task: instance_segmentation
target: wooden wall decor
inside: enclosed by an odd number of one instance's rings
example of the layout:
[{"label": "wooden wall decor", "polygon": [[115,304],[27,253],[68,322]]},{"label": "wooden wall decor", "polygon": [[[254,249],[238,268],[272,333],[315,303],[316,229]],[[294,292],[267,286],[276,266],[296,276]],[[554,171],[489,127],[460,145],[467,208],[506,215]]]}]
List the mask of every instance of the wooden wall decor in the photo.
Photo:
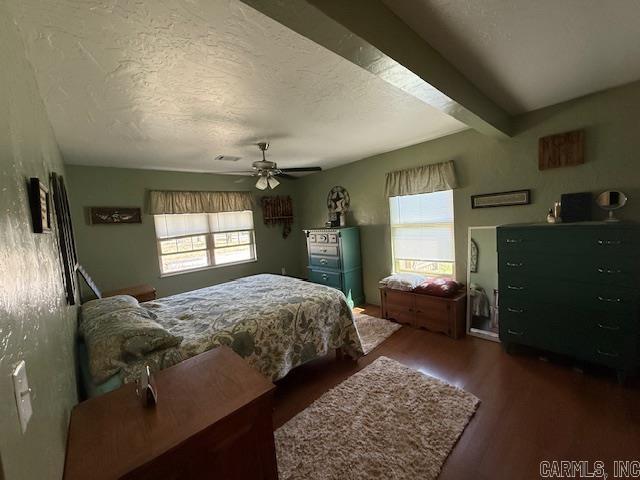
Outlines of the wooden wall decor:
[{"label": "wooden wall decor", "polygon": [[584,130],[577,130],[569,132],[543,137],[539,139],[539,170],[578,165],[584,163]]},{"label": "wooden wall decor", "polygon": [[67,194],[62,177],[53,172],[51,175],[51,187],[56,219],[58,228],[59,246],[63,268],[63,281],[68,305],[74,305],[76,302],[76,291],[77,285],[75,274],[77,259],[75,243]]},{"label": "wooden wall decor", "polygon": [[35,177],[31,177],[29,183],[29,194],[30,206],[32,217],[32,222],[34,233],[47,233],[51,232],[51,227],[50,196],[48,187],[37,178]]},{"label": "wooden wall decor", "polygon": [[288,196],[263,196],[261,199],[261,204],[263,212],[264,225],[283,225],[283,238],[287,238],[291,230],[291,225],[293,222],[293,216],[292,199]]},{"label": "wooden wall decor", "polygon": [[138,207],[90,207],[90,220],[91,224],[113,224],[142,223],[141,209]]}]

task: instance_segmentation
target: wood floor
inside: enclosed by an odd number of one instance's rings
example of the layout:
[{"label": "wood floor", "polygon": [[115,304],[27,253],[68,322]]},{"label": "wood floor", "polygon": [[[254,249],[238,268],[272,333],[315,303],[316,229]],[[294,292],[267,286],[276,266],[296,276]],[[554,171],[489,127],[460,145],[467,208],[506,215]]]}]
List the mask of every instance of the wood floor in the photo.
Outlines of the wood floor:
[{"label": "wood floor", "polygon": [[[640,388],[636,377],[623,387],[616,383],[615,375],[605,371],[590,371],[584,374],[565,362],[543,361],[533,352],[521,352],[508,356],[497,343],[471,337],[455,340],[442,335],[404,326],[368,355],[357,362],[326,357],[298,368],[278,383],[274,423],[277,428],[306,407],[325,392],[382,355],[392,358],[408,366],[444,380],[476,395],[482,402],[447,461],[439,478],[460,480],[539,479],[539,463],[543,460],[604,460],[609,478],[613,478],[613,460],[640,460]],[[378,307],[367,307],[364,313],[379,316]]]}]

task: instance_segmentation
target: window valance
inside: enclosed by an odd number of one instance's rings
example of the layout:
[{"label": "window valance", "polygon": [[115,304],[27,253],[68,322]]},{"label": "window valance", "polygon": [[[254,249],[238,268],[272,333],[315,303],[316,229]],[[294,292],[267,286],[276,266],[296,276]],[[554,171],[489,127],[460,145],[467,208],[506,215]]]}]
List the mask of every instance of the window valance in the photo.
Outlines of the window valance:
[{"label": "window valance", "polygon": [[458,185],[453,160],[441,163],[426,165],[414,168],[390,172],[386,174],[386,196],[391,197],[405,195],[410,195],[455,189]]},{"label": "window valance", "polygon": [[251,192],[241,191],[150,191],[149,213],[154,215],[163,214],[215,213],[226,212],[253,210],[254,206],[254,199]]}]

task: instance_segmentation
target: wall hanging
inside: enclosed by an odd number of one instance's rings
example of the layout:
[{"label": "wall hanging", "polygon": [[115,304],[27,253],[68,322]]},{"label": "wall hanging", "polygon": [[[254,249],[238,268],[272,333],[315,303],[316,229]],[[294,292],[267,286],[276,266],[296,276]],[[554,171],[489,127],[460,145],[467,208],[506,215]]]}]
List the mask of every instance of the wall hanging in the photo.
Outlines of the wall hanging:
[{"label": "wall hanging", "polygon": [[578,165],[584,163],[584,130],[578,130],[569,132],[547,136],[539,139],[539,170]]},{"label": "wall hanging", "polygon": [[50,200],[49,190],[46,185],[41,182],[38,178],[32,177],[29,182],[29,195],[30,207],[32,218],[32,222],[34,233],[47,233],[51,232],[51,223]]},{"label": "wall hanging", "polygon": [[142,223],[141,209],[137,207],[90,207],[90,224],[121,224]]},{"label": "wall hanging", "polygon": [[326,225],[329,227],[346,226],[346,216],[350,206],[350,197],[348,192],[343,186],[334,186],[329,192],[327,198],[327,207],[329,211],[329,220]]},{"label": "wall hanging", "polygon": [[472,209],[481,208],[500,207],[505,206],[526,205],[531,203],[531,191],[527,189],[528,190],[523,190],[476,195],[471,196],[471,205]]},{"label": "wall hanging", "polygon": [[291,197],[287,196],[262,196],[261,202],[264,224],[272,226],[277,225],[283,225],[283,238],[287,238],[291,231],[291,225],[293,222],[293,210]]},{"label": "wall hanging", "polygon": [[63,281],[68,305],[74,305],[76,302],[76,291],[75,272],[77,261],[75,242],[73,232],[69,204],[63,178],[55,173],[51,173],[51,186],[53,202],[55,209],[55,214],[58,228],[59,246],[63,268]]}]

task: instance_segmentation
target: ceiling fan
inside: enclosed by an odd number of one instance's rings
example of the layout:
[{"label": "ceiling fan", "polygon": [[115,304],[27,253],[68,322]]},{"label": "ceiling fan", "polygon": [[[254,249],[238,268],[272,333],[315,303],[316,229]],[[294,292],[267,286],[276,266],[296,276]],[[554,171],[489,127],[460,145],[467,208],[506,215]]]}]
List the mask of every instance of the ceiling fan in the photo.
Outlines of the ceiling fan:
[{"label": "ceiling fan", "polygon": [[263,190],[268,188],[275,189],[280,183],[275,177],[294,179],[298,178],[288,174],[291,173],[322,171],[321,167],[280,168],[278,168],[276,163],[266,160],[265,153],[269,147],[269,143],[265,142],[260,142],[256,144],[262,153],[262,161],[253,162],[251,171],[240,173],[246,173],[252,176],[259,177],[256,183],[256,188]]}]

